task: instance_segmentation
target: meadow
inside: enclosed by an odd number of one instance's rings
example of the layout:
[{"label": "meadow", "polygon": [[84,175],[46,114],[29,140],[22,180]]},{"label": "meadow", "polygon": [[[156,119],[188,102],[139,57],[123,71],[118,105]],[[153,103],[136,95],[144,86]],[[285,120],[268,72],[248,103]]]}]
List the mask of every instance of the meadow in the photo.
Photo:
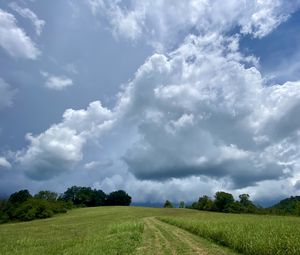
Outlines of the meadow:
[{"label": "meadow", "polygon": [[65,214],[57,215],[52,218],[28,222],[0,224],[0,254],[4,255],[71,254],[99,254],[112,255],[134,254],[138,255],[165,254],[198,254],[225,255],[241,253],[246,254],[300,254],[300,218],[292,217],[225,214],[221,213],[203,212],[187,209],[129,207],[108,207],[101,207],[74,209]]},{"label": "meadow", "polygon": [[232,214],[199,212],[198,214],[192,216],[184,215],[173,217],[160,217],[159,219],[165,222],[186,230],[192,233],[211,240],[223,245],[231,248],[240,253],[250,255],[300,255],[300,218],[293,216],[256,215]]}]

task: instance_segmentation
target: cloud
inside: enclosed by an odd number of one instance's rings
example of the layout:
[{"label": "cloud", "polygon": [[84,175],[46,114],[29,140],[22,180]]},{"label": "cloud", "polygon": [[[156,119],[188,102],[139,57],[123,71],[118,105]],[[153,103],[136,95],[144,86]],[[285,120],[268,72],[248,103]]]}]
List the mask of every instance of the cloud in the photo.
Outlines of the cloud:
[{"label": "cloud", "polygon": [[[281,187],[287,185],[286,192],[295,190],[300,176],[300,120],[298,116],[300,109],[300,81],[267,84],[259,69],[257,57],[243,55],[239,49],[239,40],[246,34],[256,37],[265,36],[273,30],[293,12],[299,1],[288,4],[284,1],[229,1],[221,9],[217,1],[188,1],[184,3],[171,1],[131,1],[126,4],[116,1],[89,0],[94,13],[107,16],[116,36],[125,36],[132,41],[143,37],[145,33],[155,47],[159,44],[164,48],[175,48],[151,55],[118,94],[116,105],[110,109],[103,107],[99,101],[92,102],[87,108],[78,110],[70,109],[65,111],[61,122],[53,125],[39,135],[27,134],[28,147],[17,153],[17,160],[29,178],[35,180],[53,180],[55,176],[70,176],[76,181],[90,183],[107,191],[119,188],[123,188],[129,191],[137,201],[160,201],[167,198],[185,200],[205,193],[212,195],[216,190],[239,191],[249,191],[254,194],[255,188],[265,193],[263,185]],[[102,165],[104,158],[112,158],[114,164],[98,171],[83,171],[79,168],[93,169]],[[231,36],[227,33],[238,27],[237,34]],[[93,157],[86,153],[94,145]],[[46,73],[42,73],[48,79],[53,76]],[[280,196],[275,191],[273,196]]]},{"label": "cloud", "polygon": [[182,178],[193,175],[200,176],[206,176],[217,179],[227,179],[233,187],[242,187],[254,185],[259,181],[285,178],[289,178],[299,170],[295,161],[299,155],[300,120],[295,113],[299,111],[300,91],[300,86],[298,82],[290,82],[280,85],[266,86],[258,70],[254,67],[248,68],[240,62],[248,59],[229,46],[233,39],[216,35],[211,35],[204,37],[190,36],[181,47],[168,55],[156,54],[149,58],[144,65],[140,67],[134,78],[120,97],[119,109],[124,112],[124,119],[129,120],[136,128],[138,138],[123,157],[128,166],[129,171],[138,178],[144,180],[166,180],[172,178]]},{"label": "cloud", "polygon": [[21,16],[25,18],[27,18],[31,21],[35,28],[36,33],[37,35],[41,35],[44,25],[45,27],[46,22],[43,20],[39,19],[35,13],[31,10],[27,8],[23,8],[19,6],[16,2],[13,2],[9,4],[10,8],[16,12]]},{"label": "cloud", "polygon": [[3,49],[7,51],[7,53],[13,57],[17,58],[36,59],[40,54],[40,50],[36,46],[34,42],[27,36],[23,29],[17,26],[17,21],[13,15],[0,9],[0,45]]},{"label": "cloud", "polygon": [[45,86],[50,89],[57,90],[59,91],[71,86],[73,86],[73,80],[65,76],[57,76],[49,74],[46,72],[41,72],[42,75],[47,78],[46,83],[45,81]]},{"label": "cloud", "polygon": [[107,160],[102,162],[98,161],[92,161],[85,164],[84,163],[84,168],[89,170],[94,169],[98,169],[98,170],[102,168],[108,168],[112,166],[113,164],[114,163],[110,160]]},{"label": "cloud", "polygon": [[29,142],[29,146],[25,150],[17,152],[16,159],[17,161],[25,170],[26,175],[30,178],[36,180],[47,180],[66,172],[70,171],[83,158],[82,150],[87,140],[91,137],[97,137],[108,129],[112,125],[111,118],[111,112],[105,108],[104,109],[99,101],[91,102],[87,110],[77,110],[69,109],[65,111],[62,122],[58,124],[54,124],[44,132],[36,136],[27,133],[26,137]]},{"label": "cloud", "polygon": [[10,85],[7,83],[1,78],[0,79],[0,110],[6,107],[8,107],[12,105],[13,103],[13,99],[16,93],[16,90],[12,89]]},{"label": "cloud", "polygon": [[11,164],[8,162],[6,158],[2,157],[0,157],[0,168],[11,168]]},{"label": "cloud", "polygon": [[289,16],[300,4],[298,0],[292,3],[282,0],[253,1],[251,0],[242,1],[236,0],[226,0],[220,9],[219,1],[194,0],[182,1],[162,0],[151,0],[141,1],[131,0],[127,5],[120,1],[94,0],[89,0],[88,2],[94,15],[99,15],[106,18],[112,29],[112,33],[116,36],[132,40],[136,40],[142,37],[158,49],[162,49],[177,46],[179,37],[184,37],[191,33],[202,35],[212,31],[221,33],[225,33],[233,29],[238,28],[242,34],[250,34],[255,37],[262,37],[268,34],[281,23],[285,21]]},{"label": "cloud", "polygon": [[[114,160],[124,161],[126,165],[120,170],[122,177],[127,172],[139,181],[146,181],[164,183],[174,179],[205,178],[226,184],[227,189],[251,187],[267,180],[295,179],[299,171],[300,121],[296,114],[299,110],[300,82],[287,82],[281,85],[266,85],[260,73],[252,64],[253,58],[241,54],[232,44],[236,44],[237,37],[226,37],[216,33],[200,37],[190,35],[179,48],[168,54],[153,54],[139,69],[133,78],[118,95],[118,102],[112,110],[102,107],[100,102],[92,102],[86,110],[66,109],[61,123],[54,125],[38,136],[27,135],[31,144],[19,159],[19,163],[26,166],[28,176],[37,179],[49,179],[56,175],[74,168],[82,159],[85,145],[105,138],[105,145],[114,147]],[[85,164],[85,168],[96,166],[96,161]],[[117,150],[120,145],[123,149]]]},{"label": "cloud", "polygon": [[223,186],[216,181],[205,178],[195,177],[191,177],[179,179],[174,178],[170,180],[164,182],[160,182],[148,180],[139,180],[130,174],[124,175],[119,175],[117,174],[110,177],[106,177],[101,181],[93,183],[93,187],[97,189],[101,189],[108,193],[120,189],[124,189],[132,196],[135,203],[147,202],[156,203],[160,203],[167,199],[173,202],[178,202],[183,200],[187,202],[198,200],[199,196],[202,194],[214,195],[212,194]]}]

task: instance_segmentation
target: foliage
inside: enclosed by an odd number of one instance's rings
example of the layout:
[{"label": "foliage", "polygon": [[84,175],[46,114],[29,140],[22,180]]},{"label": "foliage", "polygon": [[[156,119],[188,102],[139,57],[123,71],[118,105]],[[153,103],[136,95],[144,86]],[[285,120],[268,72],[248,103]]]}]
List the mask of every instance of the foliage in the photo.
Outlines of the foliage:
[{"label": "foliage", "polygon": [[34,194],[34,198],[39,199],[50,201],[56,201],[58,197],[58,194],[57,193],[45,190],[43,191],[39,191],[35,196]]},{"label": "foliage", "polygon": [[51,217],[53,215],[59,213],[64,213],[75,206],[84,206],[88,207],[110,205],[119,205],[128,206],[131,202],[131,198],[125,191],[121,190],[115,191],[107,195],[102,190],[98,190],[86,187],[73,186],[69,188],[60,196],[56,193],[51,191],[45,190],[40,191],[32,197],[28,190],[21,190],[12,194],[7,201],[5,200],[0,200],[0,223],[5,223],[9,221],[26,221]]},{"label": "foliage", "polygon": [[14,213],[13,218],[24,221],[27,221],[35,219],[41,219],[50,217],[53,215],[53,211],[49,208],[49,205],[47,201],[38,199],[30,199],[21,204],[20,206],[15,209]]},{"label": "foliage", "polygon": [[5,223],[9,221],[9,217],[7,213],[4,211],[0,210],[0,224],[3,223]]},{"label": "foliage", "polygon": [[214,205],[214,202],[209,197],[205,195],[205,196],[199,198],[196,208],[200,210],[205,210],[209,211],[213,209]]},{"label": "foliage", "polygon": [[71,201],[75,205],[87,206],[88,207],[105,205],[106,201],[106,194],[101,190],[92,189],[89,187],[84,187],[72,186],[65,191],[61,199],[65,201]]},{"label": "foliage", "polygon": [[118,190],[118,191],[111,192],[107,197],[106,204],[109,205],[116,205],[129,206],[131,203],[131,198],[126,192],[122,190]]},{"label": "foliage", "polygon": [[299,210],[300,196],[290,196],[292,197],[281,200],[278,204],[276,204],[270,208],[269,209],[277,210],[283,214],[293,214],[300,215],[299,212]]},{"label": "foliage", "polygon": [[166,200],[164,204],[164,208],[173,208],[173,204],[168,200]]},{"label": "foliage", "polygon": [[32,196],[29,192],[28,190],[21,190],[12,194],[11,195],[9,198],[8,202],[11,204],[20,204],[26,201],[31,198],[32,198]]},{"label": "foliage", "polygon": [[216,210],[220,212],[224,212],[228,210],[230,210],[230,206],[234,203],[234,199],[232,195],[232,194],[220,191],[218,192],[216,192],[215,197],[214,205]]},{"label": "foliage", "polygon": [[18,220],[23,221],[29,221],[29,220],[46,218],[50,217],[55,214],[60,213],[64,213],[73,206],[63,201],[56,201],[57,194],[53,192],[47,191],[42,191],[38,193],[33,197],[28,190],[21,190],[14,193],[9,197],[8,201],[2,200],[0,203],[0,223],[5,223],[9,221],[14,221]]},{"label": "foliage", "polygon": [[201,197],[200,196],[198,201],[193,203],[192,204],[189,208],[194,209],[208,211],[212,211],[228,213],[266,213],[263,208],[260,208],[256,207],[250,199],[250,196],[247,194],[241,194],[239,197],[240,201],[235,201],[232,195],[232,194],[221,191],[219,191],[215,193],[214,200],[205,195]]},{"label": "foliage", "polygon": [[185,204],[184,201],[180,201],[179,206],[179,208],[185,208]]}]

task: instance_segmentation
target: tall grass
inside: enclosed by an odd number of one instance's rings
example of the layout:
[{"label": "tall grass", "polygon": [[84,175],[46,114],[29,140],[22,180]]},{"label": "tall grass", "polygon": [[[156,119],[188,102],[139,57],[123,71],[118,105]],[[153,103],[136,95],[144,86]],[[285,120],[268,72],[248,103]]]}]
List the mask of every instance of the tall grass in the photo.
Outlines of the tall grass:
[{"label": "tall grass", "polygon": [[128,209],[124,207],[116,207],[114,208],[106,207],[102,209],[96,208],[75,209],[65,215],[61,215],[48,219],[22,223],[14,223],[4,224],[0,226],[0,255],[39,255],[43,254],[52,255],[62,254],[67,255],[87,254],[91,255],[95,254],[103,255],[132,254],[140,243],[142,238],[144,223],[137,217],[132,217],[130,214],[126,213]]},{"label": "tall grass", "polygon": [[4,224],[0,225],[0,255],[39,255],[43,254],[52,255],[56,255],[60,254],[67,255],[77,255],[81,254],[98,255],[119,255],[133,254],[142,241],[144,227],[143,218],[148,217],[168,215],[169,216],[187,214],[195,214],[194,210],[185,210],[131,207],[111,207],[107,206],[103,207],[72,209],[65,214],[42,220],[35,220],[31,222],[13,223]]},{"label": "tall grass", "polygon": [[300,218],[295,217],[273,216],[249,215],[241,215],[201,212],[197,214],[177,217],[160,217],[159,219],[167,223],[177,226],[197,235],[214,241],[247,255],[300,255]]}]

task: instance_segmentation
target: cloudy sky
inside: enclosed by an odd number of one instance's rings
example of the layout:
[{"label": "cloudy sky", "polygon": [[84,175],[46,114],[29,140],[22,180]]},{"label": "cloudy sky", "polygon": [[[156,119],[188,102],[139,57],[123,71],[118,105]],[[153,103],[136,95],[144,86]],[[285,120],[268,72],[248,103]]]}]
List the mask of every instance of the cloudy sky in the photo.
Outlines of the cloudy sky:
[{"label": "cloudy sky", "polygon": [[44,188],[60,192],[73,185],[89,186],[109,192],[118,189],[125,189],[133,198],[134,202],[160,202],[166,199],[191,201],[204,194],[212,195],[220,189],[234,194],[249,193],[253,200],[269,204],[287,196],[300,194],[300,0],[228,0],[224,1],[208,0],[85,0],[48,1],[28,0],[11,1],[0,0],[0,194],[5,195],[25,187],[33,193]]}]

